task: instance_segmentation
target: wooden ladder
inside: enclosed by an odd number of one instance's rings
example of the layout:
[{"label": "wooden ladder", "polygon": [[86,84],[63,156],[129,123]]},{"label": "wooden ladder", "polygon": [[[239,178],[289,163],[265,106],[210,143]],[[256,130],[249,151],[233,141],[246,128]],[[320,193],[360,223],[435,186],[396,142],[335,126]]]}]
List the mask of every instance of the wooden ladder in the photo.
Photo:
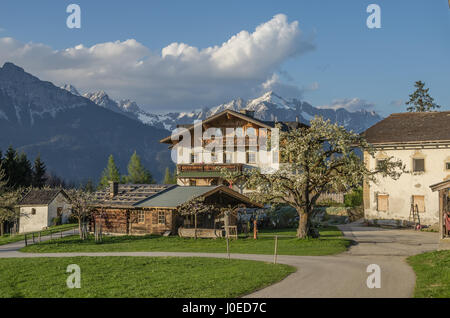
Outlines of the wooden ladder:
[{"label": "wooden ladder", "polygon": [[418,206],[417,203],[415,206],[412,202],[409,218],[409,221],[413,223],[414,224],[414,228],[417,229],[417,227],[421,228],[420,218]]}]

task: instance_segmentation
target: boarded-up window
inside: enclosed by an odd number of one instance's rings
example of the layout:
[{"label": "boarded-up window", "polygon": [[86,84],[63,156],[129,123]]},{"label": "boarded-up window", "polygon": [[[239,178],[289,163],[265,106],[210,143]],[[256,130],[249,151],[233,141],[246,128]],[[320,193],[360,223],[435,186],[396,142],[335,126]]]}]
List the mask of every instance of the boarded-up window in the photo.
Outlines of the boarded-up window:
[{"label": "boarded-up window", "polygon": [[421,172],[425,171],[425,165],[424,163],[425,159],[413,159],[413,171],[416,172]]},{"label": "boarded-up window", "polygon": [[377,199],[377,211],[386,212],[388,211],[389,201],[389,195],[383,194],[378,194]]},{"label": "boarded-up window", "polygon": [[414,194],[413,199],[413,200],[414,207],[415,209],[417,204],[418,211],[421,212],[425,212],[425,196],[421,195],[415,195]]}]

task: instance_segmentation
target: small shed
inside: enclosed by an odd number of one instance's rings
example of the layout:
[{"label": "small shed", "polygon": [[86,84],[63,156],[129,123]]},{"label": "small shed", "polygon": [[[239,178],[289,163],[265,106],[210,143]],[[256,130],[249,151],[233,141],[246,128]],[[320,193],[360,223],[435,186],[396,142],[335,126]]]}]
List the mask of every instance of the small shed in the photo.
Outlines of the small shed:
[{"label": "small shed", "polygon": [[71,206],[69,196],[61,189],[30,189],[19,202],[17,206],[19,209],[19,232],[22,233],[42,230],[56,223],[63,224],[67,222],[71,212]]},{"label": "small shed", "polygon": [[450,239],[450,179],[430,186],[431,190],[439,193],[439,219],[440,239]]},{"label": "small shed", "polygon": [[[254,207],[261,207],[260,205],[251,201],[245,196],[225,186],[188,186],[166,185],[127,185],[111,184],[109,188],[96,194],[95,211],[92,226],[101,226],[103,232],[108,233],[127,235],[141,235],[150,234],[161,235],[166,233],[177,234],[183,237],[201,237],[214,238],[223,236],[225,227],[236,225],[236,220],[231,214],[225,221],[222,208],[231,206]],[[180,213],[179,208],[184,204],[198,198],[204,198],[205,202],[218,208],[198,215],[195,225],[193,216]]]}]

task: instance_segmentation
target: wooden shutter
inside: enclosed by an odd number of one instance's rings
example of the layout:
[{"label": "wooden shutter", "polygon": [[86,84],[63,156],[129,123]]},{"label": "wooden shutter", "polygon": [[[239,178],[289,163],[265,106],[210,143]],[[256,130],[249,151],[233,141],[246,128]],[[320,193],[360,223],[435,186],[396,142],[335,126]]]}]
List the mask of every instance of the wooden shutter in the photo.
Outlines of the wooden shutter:
[{"label": "wooden shutter", "polygon": [[378,194],[377,199],[377,210],[382,212],[386,212],[388,211],[388,207],[389,195],[383,194]]},{"label": "wooden shutter", "polygon": [[421,212],[425,212],[425,196],[421,195],[415,195],[414,194],[413,199],[414,208],[417,204],[418,208],[418,211]]}]

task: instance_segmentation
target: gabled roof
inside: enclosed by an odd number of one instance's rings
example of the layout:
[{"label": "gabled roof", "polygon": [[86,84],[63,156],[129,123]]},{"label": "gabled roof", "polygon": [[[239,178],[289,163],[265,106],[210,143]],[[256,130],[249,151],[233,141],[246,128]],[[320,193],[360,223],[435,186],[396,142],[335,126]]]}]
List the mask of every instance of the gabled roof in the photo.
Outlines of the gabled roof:
[{"label": "gabled roof", "polygon": [[433,192],[442,190],[449,189],[450,187],[450,178],[449,180],[445,180],[436,184],[431,185],[430,187]]},{"label": "gabled roof", "polygon": [[67,195],[64,190],[60,189],[31,189],[28,193],[27,192],[17,205],[18,206],[44,205],[48,205],[56,198],[59,193],[61,193],[68,199],[69,199]]},{"label": "gabled roof", "polygon": [[109,187],[94,193],[94,200],[93,205],[97,206],[118,207],[131,207],[135,204],[141,201],[149,198],[160,192],[165,191],[177,185],[146,184],[118,184],[118,192],[116,196],[111,196]]},{"label": "gabled roof", "polygon": [[[202,121],[202,124],[206,124],[228,114],[247,121],[263,128],[269,129],[274,128],[277,123],[281,124],[281,130],[295,129],[305,127],[309,127],[302,123],[294,121],[284,122],[267,121],[263,121],[236,111],[228,109],[209,117]],[[189,130],[194,130],[194,124],[186,124],[184,125],[177,125],[177,127],[185,128]],[[166,137],[160,140],[161,143],[172,143],[171,136]]]},{"label": "gabled roof", "polygon": [[450,110],[443,112],[417,112],[397,113],[393,114],[369,128],[363,134],[369,143],[375,144],[396,143],[432,142],[441,142],[450,141]]},{"label": "gabled roof", "polygon": [[149,208],[153,207],[166,208],[176,208],[185,203],[193,199],[200,197],[208,197],[216,193],[222,193],[231,197],[250,207],[262,207],[262,206],[251,201],[245,196],[223,185],[221,186],[179,186],[172,188],[169,190],[158,194],[135,205],[137,207]]}]

